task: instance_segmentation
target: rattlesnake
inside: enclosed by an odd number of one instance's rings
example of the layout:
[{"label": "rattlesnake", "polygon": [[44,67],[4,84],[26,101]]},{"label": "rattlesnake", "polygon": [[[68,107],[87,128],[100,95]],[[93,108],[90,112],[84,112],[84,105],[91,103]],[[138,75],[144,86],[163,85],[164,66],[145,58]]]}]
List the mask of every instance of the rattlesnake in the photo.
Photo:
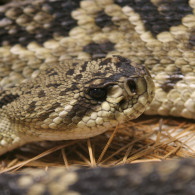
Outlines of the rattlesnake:
[{"label": "rattlesnake", "polygon": [[[108,129],[109,127],[137,117],[145,111],[146,114],[157,114],[165,116],[169,115],[195,119],[195,31],[195,1],[176,0],[170,1],[153,0],[149,1],[124,1],[119,0],[69,1],[34,0],[36,1],[20,1],[8,3],[0,7],[0,128],[0,154],[28,142],[42,140],[76,139],[90,137],[101,133]],[[154,87],[151,77],[153,78],[155,86],[155,96],[152,102]]]},{"label": "rattlesnake", "polygon": [[195,174],[194,176],[195,159],[190,160],[186,159],[182,161],[176,160],[170,161],[166,161],[159,163],[145,163],[126,165],[120,167],[85,169],[73,169],[68,171],[63,168],[52,168],[47,171],[39,169],[27,169],[22,174],[2,175],[0,177],[0,194],[13,194],[20,195],[33,194],[70,195],[74,194],[93,195],[110,195],[114,194],[119,195],[137,194],[150,195],[161,195],[168,194],[181,195],[185,194],[192,195],[194,194],[194,188]]}]

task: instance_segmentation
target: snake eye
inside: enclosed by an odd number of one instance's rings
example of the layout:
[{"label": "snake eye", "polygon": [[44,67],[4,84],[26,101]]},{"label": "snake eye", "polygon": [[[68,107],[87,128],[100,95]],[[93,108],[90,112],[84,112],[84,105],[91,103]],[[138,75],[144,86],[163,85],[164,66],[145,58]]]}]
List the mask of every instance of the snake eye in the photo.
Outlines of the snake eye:
[{"label": "snake eye", "polygon": [[132,93],[136,93],[136,88],[137,90],[136,83],[134,80],[131,79],[127,81],[127,84]]},{"label": "snake eye", "polygon": [[93,88],[89,90],[89,94],[93,99],[98,100],[105,100],[107,94],[107,90],[104,88]]}]

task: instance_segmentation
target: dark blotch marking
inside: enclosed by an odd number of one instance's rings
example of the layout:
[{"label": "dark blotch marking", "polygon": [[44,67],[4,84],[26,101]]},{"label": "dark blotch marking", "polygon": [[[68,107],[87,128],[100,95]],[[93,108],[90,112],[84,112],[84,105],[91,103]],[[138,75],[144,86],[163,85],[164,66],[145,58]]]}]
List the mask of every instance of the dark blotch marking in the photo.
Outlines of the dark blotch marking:
[{"label": "dark blotch marking", "polygon": [[36,89],[42,87],[40,85],[36,85],[34,88]]},{"label": "dark blotch marking", "polygon": [[77,90],[78,88],[76,85],[76,83],[72,83],[72,86],[69,88],[67,88],[59,93],[59,96],[63,96],[66,95],[67,92]]},{"label": "dark blotch marking", "polygon": [[108,52],[116,50],[114,48],[114,46],[115,44],[109,41],[107,41],[107,42],[99,44],[93,42],[85,46],[84,45],[83,51],[89,53],[92,57],[93,58],[101,57],[105,57]]},{"label": "dark blotch marking", "polygon": [[48,118],[50,114],[54,112],[56,108],[60,106],[61,104],[58,102],[57,102],[53,104],[49,109],[45,111],[45,113],[39,115],[39,118],[42,120],[44,120]]},{"label": "dark blotch marking", "polygon": [[[77,107],[75,105],[75,109],[77,109],[78,107],[77,113],[76,111],[76,116],[83,118],[87,112],[89,108],[80,106]],[[80,109],[78,108],[80,107]]]},{"label": "dark blotch marking", "polygon": [[175,84],[179,81],[182,80],[183,76],[183,75],[180,68],[178,68],[174,73],[170,75],[168,80],[163,84],[161,86],[164,91],[168,93],[171,89],[173,89]]},{"label": "dark blotch marking", "polygon": [[96,25],[100,27],[100,28],[104,28],[102,27],[113,25],[113,23],[111,19],[112,19],[112,17],[107,15],[104,11],[103,9],[102,11],[98,12],[96,18],[95,16],[95,21]]},{"label": "dark blotch marking", "polygon": [[6,105],[14,101],[19,98],[19,95],[18,94],[14,95],[12,94],[7,95],[3,96],[0,100],[0,108],[1,108]]},{"label": "dark blotch marking", "polygon": [[122,67],[123,65],[123,63],[128,64],[132,63],[131,62],[130,60],[124,57],[117,55],[113,56],[116,57],[121,61],[116,63],[117,67]]},{"label": "dark blotch marking", "polygon": [[116,66],[121,68],[123,71],[123,73],[128,73],[126,74],[131,75],[135,74],[135,69],[132,65],[131,67],[131,62],[130,60],[126,58],[121,56],[115,55],[116,58],[117,56],[120,61],[116,63]]},{"label": "dark blotch marking", "polygon": [[105,69],[106,71],[110,70],[110,67],[106,67]]},{"label": "dark blotch marking", "polygon": [[[119,73],[116,73],[110,76],[105,78],[105,82],[109,82],[118,81],[118,79],[122,76],[124,76],[128,78],[130,76],[134,76],[132,75],[138,76],[137,74],[140,72],[136,72],[135,67],[131,65],[131,61],[127,58],[117,55],[112,56],[118,58],[117,62],[115,62],[115,66],[120,70]],[[102,73],[101,74],[102,76]]]},{"label": "dark blotch marking", "polygon": [[100,66],[102,66],[107,65],[107,64],[112,62],[112,59],[110,58],[106,58],[106,59],[101,61],[99,65]]},{"label": "dark blotch marking", "polygon": [[[130,0],[132,1],[126,0],[114,0],[115,3],[121,6],[129,6],[131,7],[140,15],[146,29],[146,30],[151,32],[153,36],[155,36],[160,33],[164,31],[169,31],[169,27],[176,26],[180,24],[183,17],[189,14],[192,14],[192,9],[188,4],[188,0],[183,0],[163,1],[163,0],[159,2],[158,6],[155,6],[151,1],[147,0]],[[161,11],[162,12],[157,11],[159,6]]]},{"label": "dark blotch marking", "polygon": [[108,73],[104,72],[97,72],[92,74],[94,75],[92,76],[103,76],[103,77]]},{"label": "dark blotch marking", "polygon": [[57,102],[53,104],[52,107],[51,106],[49,110],[53,110],[53,111],[62,104],[58,103],[60,102]]},{"label": "dark blotch marking", "polygon": [[[6,93],[5,91],[0,91],[0,97],[4,96],[2,95]],[[1,90],[1,86],[0,89]]]},{"label": "dark blotch marking", "polygon": [[71,69],[67,71],[66,74],[67,75],[72,76],[74,73],[74,69]]},{"label": "dark blotch marking", "polygon": [[52,87],[56,88],[60,86],[62,84],[56,83],[52,83],[45,86],[48,87]]},{"label": "dark blotch marking", "polygon": [[90,107],[88,106],[86,106],[85,99],[79,99],[78,101],[72,108],[69,112],[67,116],[69,118],[74,118],[72,117],[77,116],[81,118],[85,116],[88,111]]},{"label": "dark blotch marking", "polygon": [[195,32],[192,32],[189,39],[189,44],[191,47],[195,46]]},{"label": "dark blotch marking", "polygon": [[31,94],[31,90],[27,91],[23,94]]},{"label": "dark blotch marking", "polygon": [[65,90],[60,92],[59,95],[59,96],[63,96],[66,95],[67,92],[71,90],[71,88],[69,88],[65,89]]},{"label": "dark blotch marking", "polygon": [[83,77],[82,74],[79,74],[74,77],[75,80],[79,80]]},{"label": "dark blotch marking", "polygon": [[46,95],[44,91],[45,90],[40,90],[38,94],[38,96],[39,98],[47,96]]},{"label": "dark blotch marking", "polygon": [[34,111],[36,107],[36,101],[34,101],[30,103],[28,109],[26,110],[27,112],[32,114]]},{"label": "dark blotch marking", "polygon": [[88,61],[84,62],[84,63],[81,67],[81,69],[82,67],[81,72],[85,72],[88,64]]},{"label": "dark blotch marking", "polygon": [[[41,5],[37,6],[36,11],[34,15],[39,12],[42,11],[43,7],[41,6],[48,6],[49,8],[48,10],[49,14],[53,16],[53,20],[50,22],[50,26],[46,29],[41,26],[37,28],[35,32],[30,33],[23,27],[17,24],[15,20],[12,20],[12,24],[2,28],[0,28],[0,46],[6,40],[8,41],[10,45],[13,45],[18,43],[24,46],[28,45],[29,43],[33,41],[37,42],[42,45],[46,40],[53,39],[54,34],[61,36],[68,36],[70,30],[76,26],[77,25],[77,21],[71,17],[71,15],[72,11],[78,8],[80,4],[80,0],[68,0],[66,1],[46,1]],[[11,27],[15,29],[15,33],[11,35],[9,34],[9,30]],[[7,17],[3,14],[5,13],[0,13],[0,20]],[[21,10],[23,10],[23,7],[21,7]],[[32,6],[31,4],[28,5]]]}]

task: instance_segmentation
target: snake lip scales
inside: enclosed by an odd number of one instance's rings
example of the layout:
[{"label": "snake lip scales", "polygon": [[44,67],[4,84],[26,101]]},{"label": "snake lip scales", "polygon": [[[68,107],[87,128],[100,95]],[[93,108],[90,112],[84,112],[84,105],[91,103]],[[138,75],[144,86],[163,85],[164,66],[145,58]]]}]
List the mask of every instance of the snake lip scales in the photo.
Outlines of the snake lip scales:
[{"label": "snake lip scales", "polygon": [[[13,130],[11,140],[5,138],[0,141],[1,148],[6,144],[6,150],[11,149],[22,143],[40,140],[59,140],[80,139],[94,136],[104,132],[114,125],[136,118],[143,113],[146,107],[152,100],[154,96],[154,85],[149,73],[142,65],[138,65],[123,57],[117,55],[110,58],[105,58],[94,61],[73,60],[68,62],[64,61],[59,64],[49,64],[34,78],[27,80],[14,88],[6,89],[1,97],[1,115],[5,118],[1,122],[1,128],[7,127],[6,131]],[[2,148],[1,153],[6,152]],[[70,73],[70,69],[75,71]]]}]

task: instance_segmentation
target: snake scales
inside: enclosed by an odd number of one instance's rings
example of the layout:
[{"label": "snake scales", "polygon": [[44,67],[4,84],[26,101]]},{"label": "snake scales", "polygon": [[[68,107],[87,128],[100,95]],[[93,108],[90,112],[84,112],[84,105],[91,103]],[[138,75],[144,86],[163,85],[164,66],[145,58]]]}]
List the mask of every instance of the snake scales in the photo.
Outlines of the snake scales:
[{"label": "snake scales", "polygon": [[[153,0],[149,1],[140,0],[124,1],[118,0],[76,1],[62,1],[37,0],[33,1],[13,1],[0,7],[0,149],[1,154],[25,143],[40,140],[78,139],[94,136],[103,132],[117,123],[135,118],[145,111],[146,114],[154,114],[178,116],[195,119],[195,14],[195,1],[176,0],[170,1]],[[150,106],[148,106],[154,96],[153,83],[148,72],[144,67],[146,65],[155,83],[155,96]]]}]

